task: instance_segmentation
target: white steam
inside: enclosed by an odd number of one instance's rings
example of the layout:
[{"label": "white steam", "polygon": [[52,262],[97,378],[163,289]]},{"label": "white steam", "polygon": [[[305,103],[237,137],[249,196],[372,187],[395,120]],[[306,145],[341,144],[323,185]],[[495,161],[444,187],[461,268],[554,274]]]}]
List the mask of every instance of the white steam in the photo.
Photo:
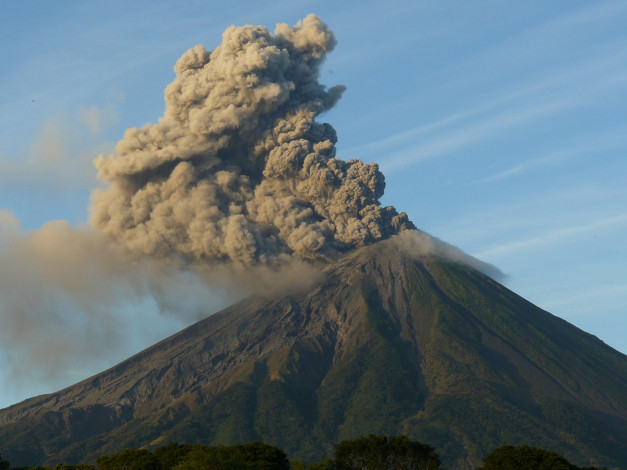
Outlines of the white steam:
[{"label": "white steam", "polygon": [[503,281],[507,277],[500,269],[493,265],[482,261],[466,253],[457,247],[441,240],[422,231],[414,230],[400,233],[391,240],[406,253],[412,256],[435,256],[451,262],[467,265],[481,272],[498,281]]}]

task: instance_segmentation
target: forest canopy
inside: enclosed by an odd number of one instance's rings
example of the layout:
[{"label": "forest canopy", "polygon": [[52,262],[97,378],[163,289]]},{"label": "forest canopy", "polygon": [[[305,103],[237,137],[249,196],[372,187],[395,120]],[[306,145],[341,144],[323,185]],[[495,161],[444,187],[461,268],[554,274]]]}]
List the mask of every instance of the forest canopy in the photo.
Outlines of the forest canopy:
[{"label": "forest canopy", "polygon": [[[334,445],[334,457],[321,462],[306,463],[300,460],[290,460],[282,449],[258,441],[228,446],[218,445],[170,443],[152,450],[142,449],[128,449],[114,454],[99,456],[94,464],[69,465],[61,463],[48,467],[36,466],[16,468],[12,470],[436,470],[440,469],[440,459],[432,446],[413,440],[403,435],[396,436],[368,435],[355,439],[342,441]],[[482,458],[483,465],[476,470],[604,470],[596,467],[577,467],[555,452],[524,445],[515,446],[505,445],[491,451]],[[9,462],[3,460],[0,452],[0,470],[11,469]]]}]

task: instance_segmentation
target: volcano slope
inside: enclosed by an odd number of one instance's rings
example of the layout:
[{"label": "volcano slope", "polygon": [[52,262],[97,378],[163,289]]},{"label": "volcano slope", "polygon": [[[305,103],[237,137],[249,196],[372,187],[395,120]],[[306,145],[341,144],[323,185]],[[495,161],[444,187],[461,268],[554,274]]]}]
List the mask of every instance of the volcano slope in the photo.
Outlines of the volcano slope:
[{"label": "volcano slope", "polygon": [[627,463],[627,357],[561,319],[543,311],[475,269],[433,254],[417,254],[406,248],[400,236],[356,250],[329,267],[313,289],[272,298],[252,297],[201,321],[108,370],[57,393],[37,397],[0,411],[0,450],[13,465],[89,461],[99,455],[133,447],[161,445],[170,442],[239,443],[258,439],[283,448],[291,457],[318,460],[331,453],[333,442],[369,433],[402,434],[435,446],[447,468],[473,468],[485,453],[502,444],[528,444],[558,451],[575,464],[616,466]]}]

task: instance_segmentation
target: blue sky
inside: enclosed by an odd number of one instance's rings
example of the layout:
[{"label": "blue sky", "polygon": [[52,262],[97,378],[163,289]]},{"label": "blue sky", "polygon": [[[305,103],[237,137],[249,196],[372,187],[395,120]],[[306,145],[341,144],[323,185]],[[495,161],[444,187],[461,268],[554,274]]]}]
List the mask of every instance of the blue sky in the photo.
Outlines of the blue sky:
[{"label": "blue sky", "polygon": [[[163,111],[163,89],[174,78],[173,65],[181,54],[200,42],[210,50],[220,43],[222,33],[229,25],[295,23],[310,13],[317,13],[335,33],[339,45],[328,57],[320,81],[328,86],[343,84],[348,88],[336,107],[321,117],[338,131],[338,157],[379,163],[388,183],[383,202],[408,213],[418,227],[498,267],[507,274],[505,285],[539,306],[589,332],[623,353],[627,352],[627,72],[627,4],[623,1],[469,2],[395,1],[391,2],[243,1],[231,6],[211,1],[7,2],[0,23],[4,38],[0,45],[0,214],[0,250],[8,250],[7,233],[27,238],[55,220],[80,228],[88,222],[89,193],[99,185],[92,161],[99,153],[110,153],[127,128],[157,121]],[[56,353],[69,355],[55,373],[15,371],[37,335],[33,333],[35,313],[20,328],[3,320],[8,312],[0,310],[0,330],[24,342],[14,350],[0,349],[0,360],[12,366],[0,370],[0,407],[67,385],[107,367],[185,325],[193,318],[158,315],[152,298],[138,295],[132,303],[110,303],[119,313],[98,313],[108,326],[84,320],[83,303],[40,313],[41,325],[84,334],[92,346],[88,355],[57,345]],[[20,257],[4,255],[1,278],[9,284]],[[117,335],[113,344],[101,339],[104,334]],[[119,329],[139,334],[114,333]]]}]

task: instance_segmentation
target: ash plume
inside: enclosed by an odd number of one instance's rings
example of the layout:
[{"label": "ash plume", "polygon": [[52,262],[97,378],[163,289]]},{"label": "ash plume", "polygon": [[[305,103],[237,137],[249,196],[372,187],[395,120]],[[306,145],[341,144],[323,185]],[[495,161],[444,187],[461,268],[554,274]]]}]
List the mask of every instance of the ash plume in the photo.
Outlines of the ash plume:
[{"label": "ash plume", "polygon": [[104,190],[95,190],[92,196],[91,224],[138,252],[159,257],[178,255],[190,260],[227,262],[240,267],[281,264],[285,260],[326,258],[346,250],[367,244],[415,227],[404,212],[399,214],[394,207],[382,207],[379,201],[386,185],[377,164],[336,158],[336,132],[329,124],[316,122],[316,117],[336,104],[345,88],[341,85],[326,89],[318,80],[321,64],[336,42],[331,30],[315,15],[310,15],[293,27],[280,23],[273,34],[263,26],[229,27],[224,33],[221,45],[209,52],[201,44],[185,52],[175,65],[176,78],[165,90],[165,111],[158,123],[127,130],[112,156],[99,156],[95,162],[100,178],[110,185]]},{"label": "ash plume", "polygon": [[74,228],[68,222],[60,220],[49,222],[36,230],[24,230],[17,219],[6,210],[0,210],[0,284],[0,400],[5,394],[19,396],[20,390],[38,390],[38,394],[63,387],[100,369],[108,367],[185,326],[229,305],[244,294],[221,288],[220,278],[206,279],[167,260],[160,260],[131,253],[115,241],[88,227]]}]

